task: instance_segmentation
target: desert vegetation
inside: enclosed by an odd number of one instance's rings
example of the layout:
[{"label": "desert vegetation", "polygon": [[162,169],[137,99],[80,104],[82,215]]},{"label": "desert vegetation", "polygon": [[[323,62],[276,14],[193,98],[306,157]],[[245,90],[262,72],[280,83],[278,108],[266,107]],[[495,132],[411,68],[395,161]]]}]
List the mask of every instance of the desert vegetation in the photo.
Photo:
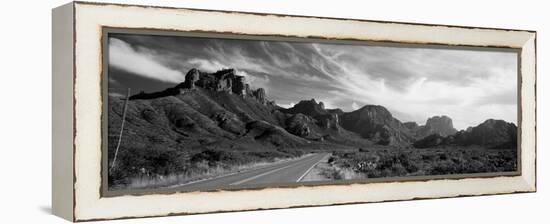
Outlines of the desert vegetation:
[{"label": "desert vegetation", "polygon": [[325,168],[323,172],[327,178],[334,179],[376,178],[385,177],[420,176],[459,174],[465,174],[515,171],[517,168],[517,153],[516,149],[487,149],[483,147],[475,146],[465,147],[447,146],[449,147],[441,147],[420,149],[412,148],[405,149],[401,148],[375,147],[371,149],[366,149],[362,148],[356,151],[335,151],[328,160],[329,167]]},{"label": "desert vegetation", "polygon": [[117,166],[109,172],[109,185],[112,190],[124,188],[138,189],[149,188],[166,187],[185,183],[258,167],[268,164],[271,164],[302,156],[304,154],[300,151],[294,150],[247,152],[239,152],[215,149],[208,149],[191,153],[180,150],[162,148],[154,146],[143,148],[136,148],[126,149],[122,151],[118,158]]}]

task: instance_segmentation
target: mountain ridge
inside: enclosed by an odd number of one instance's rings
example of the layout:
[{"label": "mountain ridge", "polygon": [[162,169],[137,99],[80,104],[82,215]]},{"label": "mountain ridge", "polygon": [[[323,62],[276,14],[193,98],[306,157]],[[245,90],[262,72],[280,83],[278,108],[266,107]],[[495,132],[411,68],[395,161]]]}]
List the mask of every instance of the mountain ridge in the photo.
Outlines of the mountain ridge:
[{"label": "mountain ridge", "polygon": [[[163,108],[148,111],[144,108],[139,108],[141,115],[131,115],[129,119],[142,119],[160,115],[149,111],[159,111],[171,122],[167,125],[178,133],[193,136],[211,135],[231,139],[244,138],[247,134],[259,132],[252,139],[266,143],[272,148],[283,147],[301,147],[315,142],[319,145],[342,144],[350,147],[355,146],[375,144],[397,146],[410,146],[421,140],[435,134],[441,137],[453,136],[465,131],[458,131],[453,127],[451,118],[445,115],[435,116],[428,118],[425,125],[419,125],[414,122],[402,122],[393,116],[388,109],[380,105],[365,105],[357,110],[346,112],[338,108],[326,109],[323,102],[318,102],[314,99],[301,101],[290,108],[282,108],[273,101],[269,101],[264,88],[252,89],[244,76],[239,76],[235,69],[225,69],[212,73],[208,73],[192,68],[186,74],[185,81],[174,86],[161,91],[148,93],[141,92],[130,97],[130,104],[136,106],[143,100]],[[503,126],[499,128],[509,128]]]}]

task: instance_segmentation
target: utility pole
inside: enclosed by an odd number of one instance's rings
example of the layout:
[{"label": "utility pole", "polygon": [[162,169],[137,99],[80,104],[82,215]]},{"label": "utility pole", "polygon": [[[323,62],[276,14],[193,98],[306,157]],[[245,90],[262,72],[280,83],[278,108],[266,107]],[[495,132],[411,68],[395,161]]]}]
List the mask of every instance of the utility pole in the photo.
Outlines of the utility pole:
[{"label": "utility pole", "polygon": [[130,94],[130,88],[128,88],[126,97],[123,109],[122,119],[120,131],[118,141],[115,152],[114,157],[109,170],[110,171],[115,168],[117,157],[120,146],[124,128],[125,120],[128,105]]}]

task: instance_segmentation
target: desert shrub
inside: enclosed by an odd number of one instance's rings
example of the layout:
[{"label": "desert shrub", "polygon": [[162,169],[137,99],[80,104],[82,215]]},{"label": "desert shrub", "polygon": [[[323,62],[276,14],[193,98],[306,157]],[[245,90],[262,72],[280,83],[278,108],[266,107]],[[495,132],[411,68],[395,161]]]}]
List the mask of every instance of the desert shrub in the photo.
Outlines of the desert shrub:
[{"label": "desert shrub", "polygon": [[417,164],[413,160],[411,152],[397,151],[387,151],[381,150],[376,153],[342,153],[334,155],[338,158],[337,162],[338,167],[344,169],[348,169],[352,168],[355,172],[360,173],[369,178],[379,177],[402,176],[417,172],[419,169]]},{"label": "desert shrub", "polygon": [[447,159],[445,160],[441,159],[432,161],[426,164],[426,173],[430,175],[458,174],[471,173],[500,172],[516,170],[516,155],[514,150],[510,150],[498,151],[486,149],[472,149],[468,150],[463,149],[449,152],[446,155]]},{"label": "desert shrub", "polygon": [[332,180],[340,180],[344,179],[344,177],[338,170],[334,169],[326,169],[322,171],[321,174],[322,175]]},{"label": "desert shrub", "polygon": [[430,175],[434,175],[453,174],[458,173],[459,168],[454,164],[455,163],[444,161],[446,162],[440,162],[433,165],[429,172]]},{"label": "desert shrub", "polygon": [[498,150],[475,147],[447,147],[443,148],[435,148],[408,150],[396,149],[388,150],[384,149],[367,152],[337,152],[333,153],[334,158],[334,164],[341,169],[351,169],[355,172],[370,178],[419,175],[437,175],[456,174],[477,173],[496,172],[513,171],[517,169],[517,155],[515,150]]}]

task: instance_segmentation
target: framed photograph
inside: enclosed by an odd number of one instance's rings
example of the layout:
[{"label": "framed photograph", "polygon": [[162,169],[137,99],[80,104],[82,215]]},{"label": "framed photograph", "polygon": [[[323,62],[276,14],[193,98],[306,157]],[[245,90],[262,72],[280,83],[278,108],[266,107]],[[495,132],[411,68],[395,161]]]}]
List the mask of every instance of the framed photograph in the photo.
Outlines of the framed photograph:
[{"label": "framed photograph", "polygon": [[80,221],[314,206],[529,192],[536,191],[536,31],[388,22],[126,5],[75,2],[53,9],[53,210],[55,214],[72,221]]}]

